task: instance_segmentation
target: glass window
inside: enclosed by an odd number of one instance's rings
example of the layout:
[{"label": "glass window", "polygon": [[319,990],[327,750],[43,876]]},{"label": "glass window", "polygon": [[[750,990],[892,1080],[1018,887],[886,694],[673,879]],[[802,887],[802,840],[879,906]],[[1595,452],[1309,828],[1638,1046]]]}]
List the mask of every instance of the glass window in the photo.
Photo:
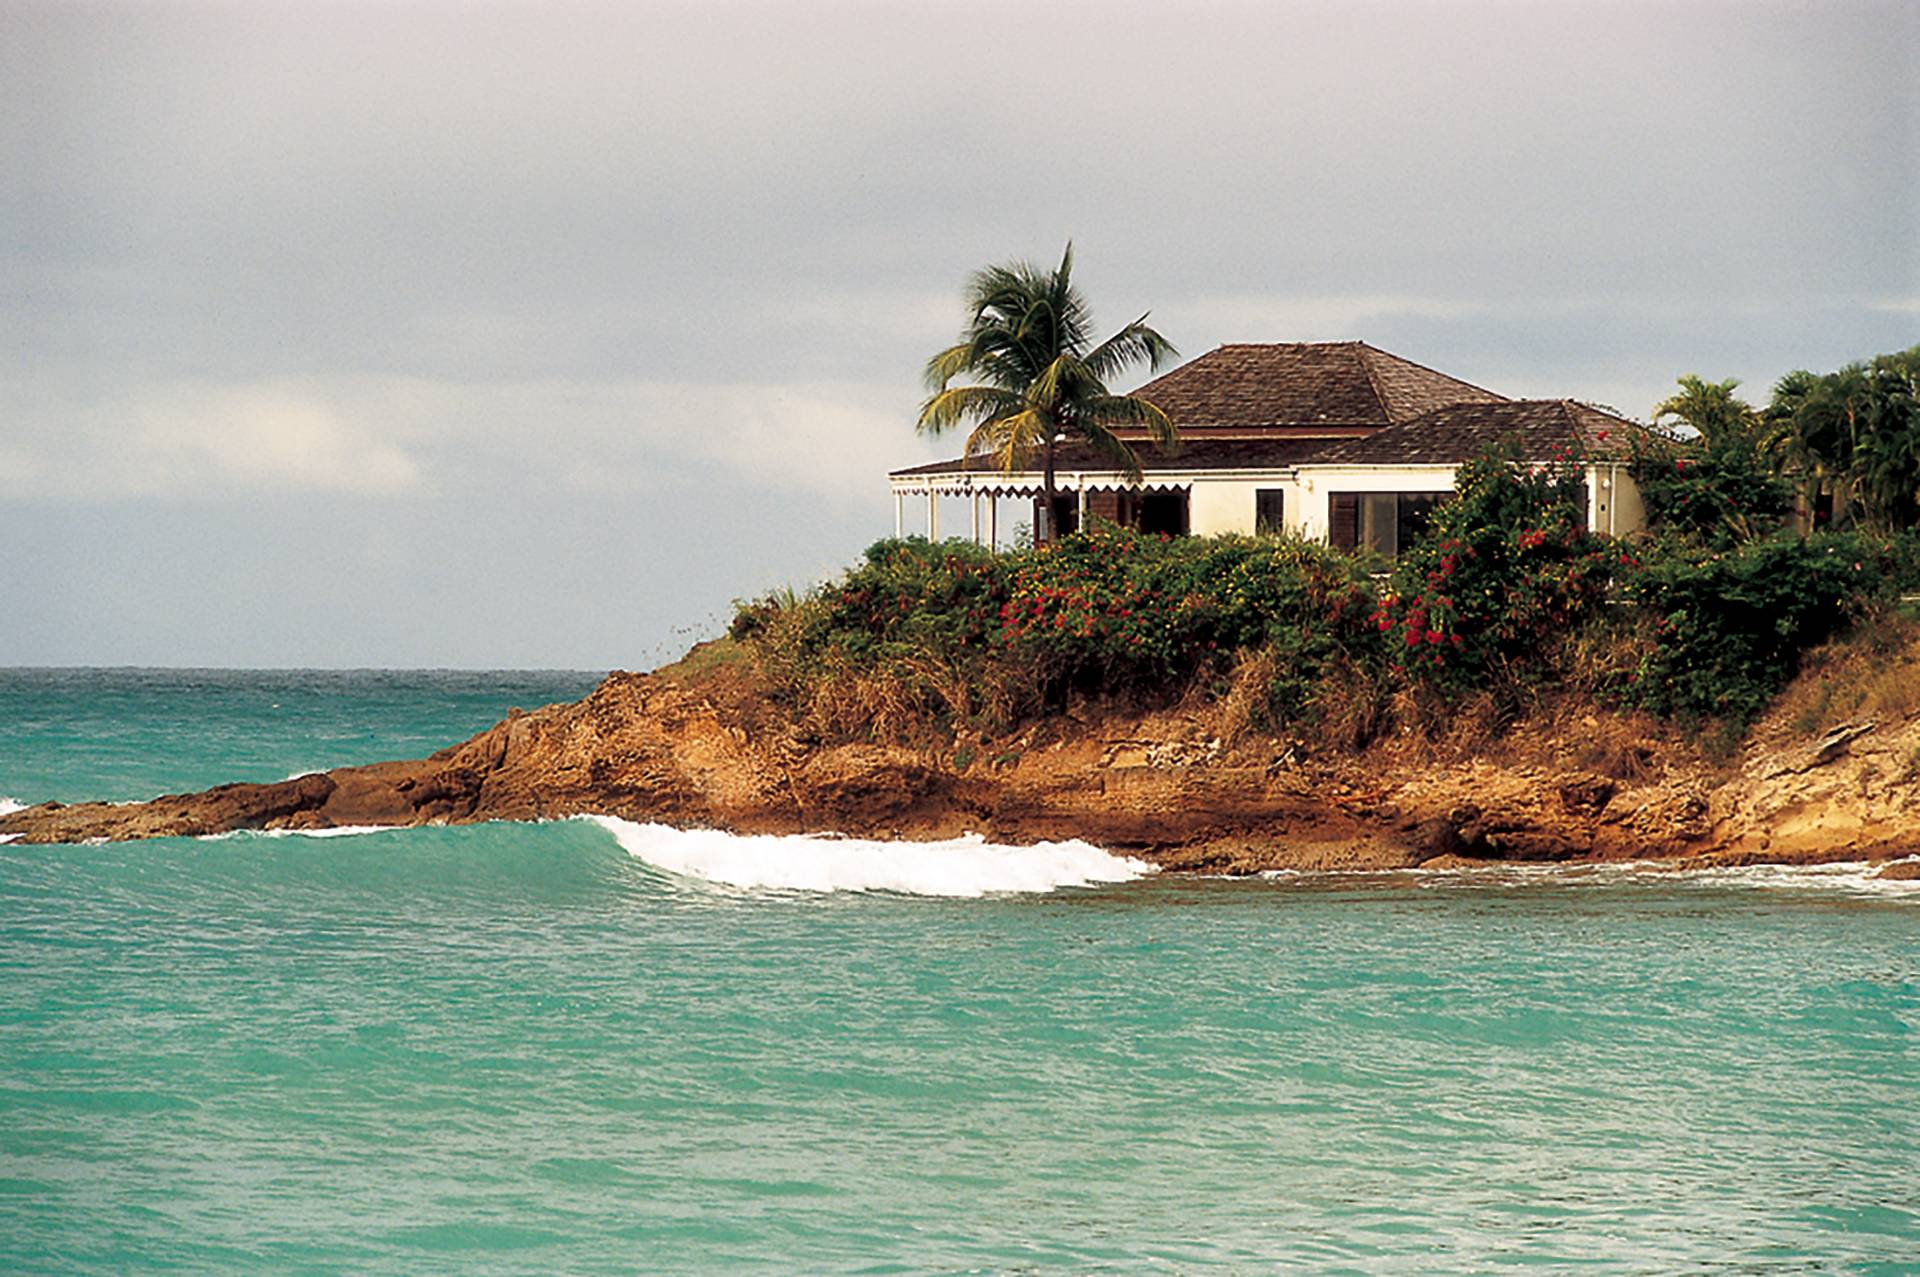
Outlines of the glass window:
[{"label": "glass window", "polygon": [[1360,542],[1380,554],[1390,557],[1397,555],[1399,547],[1399,493],[1367,493],[1362,495],[1360,506]]},{"label": "glass window", "polygon": [[1284,531],[1284,489],[1258,489],[1255,494],[1256,502],[1256,521],[1255,530],[1257,535],[1278,535]]}]

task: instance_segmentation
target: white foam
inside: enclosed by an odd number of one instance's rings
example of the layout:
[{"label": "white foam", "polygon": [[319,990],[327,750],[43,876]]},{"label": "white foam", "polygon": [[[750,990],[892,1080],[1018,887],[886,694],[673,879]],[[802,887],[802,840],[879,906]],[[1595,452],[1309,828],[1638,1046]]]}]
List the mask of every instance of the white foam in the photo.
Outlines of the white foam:
[{"label": "white foam", "polygon": [[1702,884],[1771,888],[1815,889],[1870,896],[1920,895],[1920,880],[1882,878],[1877,876],[1885,865],[1898,862],[1843,861],[1808,865],[1765,864],[1737,867],[1680,870],[1679,877]]},{"label": "white foam", "polygon": [[402,829],[408,826],[344,825],[339,826],[293,829],[239,829],[197,836],[201,840],[217,840],[250,837],[284,838],[288,837],[323,838],[350,837]]},{"label": "white foam", "polygon": [[1490,862],[1431,869],[1302,871],[1286,869],[1262,871],[1261,878],[1318,880],[1408,878],[1422,887],[1604,886],[1625,883],[1703,887],[1737,887],[1757,889],[1794,889],[1877,897],[1920,896],[1920,880],[1882,878],[1877,875],[1884,866],[1900,861],[1851,861],[1810,864],[1762,864],[1732,867],[1700,867],[1670,860],[1647,859],[1609,862]]},{"label": "white foam", "polygon": [[268,836],[277,837],[291,836],[317,838],[349,837],[389,831],[407,826],[356,825],[342,825],[329,827],[294,829],[278,829],[262,831]]},{"label": "white foam", "polygon": [[4,816],[18,811],[25,810],[28,805],[6,796],[0,796],[0,816]]},{"label": "white foam", "polygon": [[1049,842],[1022,847],[988,843],[977,834],[936,842],[891,842],[819,836],[735,835],[713,830],[685,830],[603,816],[585,817],[608,830],[629,854],[667,872],[736,887],[818,892],[881,891],[944,897],[976,897],[999,893],[1042,893],[1065,887],[1131,881],[1155,870],[1148,862],[1114,855],[1083,841]]}]

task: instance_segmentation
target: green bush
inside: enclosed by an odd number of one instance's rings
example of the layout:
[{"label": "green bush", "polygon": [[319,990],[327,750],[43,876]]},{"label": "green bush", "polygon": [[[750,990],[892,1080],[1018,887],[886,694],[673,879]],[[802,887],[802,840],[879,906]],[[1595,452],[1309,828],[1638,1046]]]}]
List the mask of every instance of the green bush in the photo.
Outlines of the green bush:
[{"label": "green bush", "polygon": [[1662,715],[1696,722],[1716,718],[1742,727],[1760,713],[1797,670],[1802,653],[1836,634],[1885,598],[1890,582],[1890,548],[1850,533],[1819,533],[1805,539],[1784,532],[1728,550],[1676,546],[1649,556],[1624,577],[1625,596],[1639,606],[1651,630],[1650,646],[1623,692],[1624,700]]},{"label": "green bush", "polygon": [[757,645],[775,682],[804,700],[826,681],[851,673],[889,671],[905,679],[908,698],[954,704],[954,687],[973,681],[1008,690],[1012,713],[1031,712],[1071,690],[1152,695],[1176,694],[1239,649],[1259,646],[1283,657],[1270,700],[1274,714],[1304,713],[1323,663],[1379,647],[1366,619],[1374,603],[1366,576],[1348,558],[1322,545],[1275,538],[1168,539],[1097,523],[1087,530],[1032,550],[996,554],[959,542],[932,544],[920,539],[880,541],[849,574],[803,600],[764,599],[738,605],[730,633]]},{"label": "green bush", "polygon": [[1165,539],[1098,524],[1030,555],[1013,577],[1011,597],[1003,610],[1002,643],[1051,687],[1118,690],[1172,689],[1211,665],[1217,656],[1246,648],[1267,648],[1283,658],[1283,671],[1270,697],[1274,714],[1287,718],[1303,712],[1325,661],[1375,644],[1364,623],[1373,600],[1366,577],[1349,559],[1322,545],[1286,538]]},{"label": "green bush", "polygon": [[[1473,694],[1508,715],[1547,686],[1606,693],[1662,716],[1744,728],[1796,671],[1801,655],[1902,589],[1920,589],[1920,535],[1819,534],[1805,541],[1785,532],[1723,548],[1676,536],[1629,544],[1591,535],[1582,526],[1580,473],[1570,460],[1540,469],[1499,448],[1461,467],[1456,498],[1436,509],[1425,533],[1405,549],[1383,594],[1368,575],[1377,562],[1292,538],[1164,538],[1102,525],[1037,548],[996,554],[961,542],[880,541],[843,577],[800,598],[786,592],[739,606],[731,628],[770,679],[825,734],[912,734],[970,728],[985,734],[1060,705],[1069,692],[1163,700],[1202,685],[1219,694],[1234,673],[1236,706],[1259,728],[1327,722],[1345,704],[1379,707],[1390,685],[1413,689],[1416,704],[1446,710]],[[1623,608],[1602,607],[1611,584]],[[1364,741],[1372,726],[1338,736]],[[1378,722],[1372,708],[1353,721]]]},{"label": "green bush", "polygon": [[1693,448],[1665,440],[1636,440],[1631,470],[1646,510],[1649,529],[1656,533],[1670,533],[1690,541],[1721,549],[1777,531],[1792,508],[1792,485],[1771,470],[1750,440],[1733,440],[1711,449]]},{"label": "green bush", "polygon": [[1541,469],[1523,463],[1514,445],[1501,445],[1464,464],[1457,473],[1455,498],[1436,508],[1423,535],[1400,555],[1392,577],[1392,588],[1373,618],[1406,678],[1420,687],[1446,690],[1484,687],[1497,680],[1525,679],[1549,672],[1561,640],[1602,602],[1611,570],[1628,557],[1613,544],[1586,531],[1580,471],[1569,460]]}]

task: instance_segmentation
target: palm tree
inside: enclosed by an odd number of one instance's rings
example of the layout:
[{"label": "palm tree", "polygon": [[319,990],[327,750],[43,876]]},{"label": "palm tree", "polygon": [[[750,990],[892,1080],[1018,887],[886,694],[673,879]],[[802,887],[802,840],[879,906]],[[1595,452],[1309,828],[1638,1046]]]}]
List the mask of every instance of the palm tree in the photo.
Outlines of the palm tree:
[{"label": "palm tree", "polygon": [[1856,480],[1866,524],[1886,533],[1920,524],[1920,347],[1910,351],[1876,357],[1869,366],[1870,395],[1855,453]]},{"label": "palm tree", "polygon": [[1735,394],[1740,382],[1736,377],[1717,383],[1707,382],[1696,374],[1688,374],[1677,379],[1680,391],[1655,406],[1652,417],[1657,425],[1672,420],[1690,427],[1698,433],[1709,450],[1719,450],[1735,445],[1753,445],[1760,418],[1754,408]]},{"label": "palm tree", "polygon": [[[1177,430],[1163,410],[1140,396],[1112,394],[1107,381],[1142,360],[1154,371],[1178,352],[1141,317],[1094,346],[1089,306],[1071,280],[1072,247],[1069,242],[1059,266],[1048,273],[1027,262],[988,267],[971,277],[966,295],[970,319],[960,341],[932,357],[924,370],[930,396],[922,407],[917,429],[931,436],[962,425],[971,427],[964,447],[967,456],[993,455],[1004,473],[1029,468],[1037,457],[1041,465],[1049,534],[1056,514],[1055,458],[1058,445],[1069,440],[1088,444],[1135,484],[1142,478],[1138,457],[1116,430],[1134,426],[1163,449],[1177,443]],[[962,375],[971,375],[978,384],[952,385]]]},{"label": "palm tree", "polygon": [[1775,386],[1767,417],[1778,427],[1787,456],[1802,473],[1804,497],[1811,508],[1822,490],[1832,493],[1836,515],[1856,496],[1857,458],[1863,420],[1871,405],[1871,382],[1864,364],[1854,363],[1826,375],[1799,370],[1786,374]]}]

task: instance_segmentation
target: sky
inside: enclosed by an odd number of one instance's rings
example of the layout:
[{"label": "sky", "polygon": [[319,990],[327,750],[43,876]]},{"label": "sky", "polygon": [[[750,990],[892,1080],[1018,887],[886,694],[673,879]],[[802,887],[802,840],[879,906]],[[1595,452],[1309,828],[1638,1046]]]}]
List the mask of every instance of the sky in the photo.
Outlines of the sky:
[{"label": "sky", "polygon": [[925,358],[958,335],[968,273],[1016,257],[1052,263],[1068,240],[1100,326],[1116,327],[1145,311],[1188,358],[1224,342],[1359,339],[1507,394],[1579,397],[1644,417],[1681,373],[1740,378],[1759,400],[1775,377],[1920,343],[1920,3],[1880,3],[1036,3],[356,4],[0,3],[0,665],[95,665],[649,668],[723,628],[731,600],[826,578],[894,527],[885,471],[958,451],[913,433]]}]

